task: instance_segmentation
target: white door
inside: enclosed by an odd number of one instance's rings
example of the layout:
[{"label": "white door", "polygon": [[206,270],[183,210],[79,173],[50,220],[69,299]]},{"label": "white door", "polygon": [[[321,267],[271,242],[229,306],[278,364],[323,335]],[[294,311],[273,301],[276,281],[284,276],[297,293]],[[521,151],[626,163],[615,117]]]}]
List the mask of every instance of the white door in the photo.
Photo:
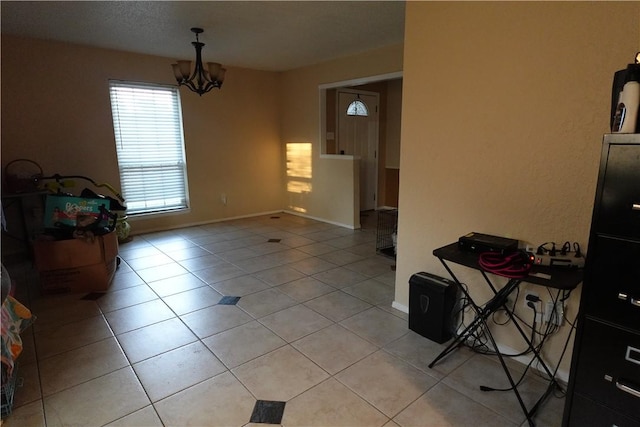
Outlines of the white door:
[{"label": "white door", "polygon": [[[377,156],[378,148],[378,104],[379,94],[349,89],[337,89],[338,114],[336,114],[338,122],[337,148],[339,153],[360,157],[360,210],[376,209],[378,164]],[[356,112],[353,108],[358,102],[362,102]],[[356,115],[347,114],[350,107],[355,114]]]}]

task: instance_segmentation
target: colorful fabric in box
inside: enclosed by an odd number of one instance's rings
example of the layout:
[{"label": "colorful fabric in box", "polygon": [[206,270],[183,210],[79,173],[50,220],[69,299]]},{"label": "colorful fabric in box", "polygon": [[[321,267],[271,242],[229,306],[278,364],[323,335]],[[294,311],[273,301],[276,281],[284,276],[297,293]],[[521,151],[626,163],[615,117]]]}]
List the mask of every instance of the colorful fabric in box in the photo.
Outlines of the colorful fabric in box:
[{"label": "colorful fabric in box", "polygon": [[1,359],[4,369],[2,369],[3,377],[3,384],[5,379],[4,376],[10,377],[14,367],[15,361],[21,353],[23,348],[20,333],[32,324],[35,320],[35,316],[32,315],[31,311],[13,297],[9,295],[2,304],[1,313],[1,331],[2,335],[1,346]]}]

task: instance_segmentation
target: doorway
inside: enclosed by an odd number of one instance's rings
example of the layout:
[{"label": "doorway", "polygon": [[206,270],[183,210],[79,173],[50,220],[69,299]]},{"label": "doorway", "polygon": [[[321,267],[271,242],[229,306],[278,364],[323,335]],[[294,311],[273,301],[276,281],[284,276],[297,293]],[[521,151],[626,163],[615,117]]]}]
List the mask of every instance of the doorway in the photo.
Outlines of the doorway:
[{"label": "doorway", "polygon": [[340,154],[352,155],[360,159],[360,210],[363,211],[377,208],[378,173],[379,117],[378,113],[379,97],[378,93],[348,88],[341,88],[336,91],[337,112],[336,116],[337,124],[336,147]]},{"label": "doorway", "polygon": [[[320,162],[326,165],[346,165],[347,162],[360,164],[360,160],[356,160],[354,155],[341,155],[337,146],[339,134],[338,127],[338,90],[346,90],[357,94],[357,91],[379,94],[378,113],[379,122],[377,156],[377,180],[375,209],[386,208],[397,208],[399,184],[400,134],[402,110],[402,72],[385,74],[319,85],[319,152]],[[343,173],[342,166],[340,176],[325,177],[330,183],[327,191],[335,190],[342,197],[352,198],[354,218],[366,210],[360,203],[361,176],[353,166],[353,173]],[[342,188],[335,188],[342,185],[344,179],[352,179]],[[359,221],[355,220],[356,228],[359,228]],[[330,169],[325,172],[331,174]]]}]

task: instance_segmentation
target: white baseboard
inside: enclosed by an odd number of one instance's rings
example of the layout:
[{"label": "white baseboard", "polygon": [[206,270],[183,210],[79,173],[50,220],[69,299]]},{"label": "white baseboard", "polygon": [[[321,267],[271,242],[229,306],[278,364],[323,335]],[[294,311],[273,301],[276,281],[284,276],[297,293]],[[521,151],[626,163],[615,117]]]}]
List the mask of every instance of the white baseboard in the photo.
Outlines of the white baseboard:
[{"label": "white baseboard", "polygon": [[[530,363],[533,358],[533,355],[525,355],[510,358],[526,366]],[[556,379],[567,384],[569,377],[569,372],[559,369],[556,373]],[[497,344],[499,351],[504,354],[517,354],[518,351],[508,346]],[[531,368],[536,370],[546,377],[548,377],[544,369],[538,366],[536,366],[540,363],[532,363]],[[547,363],[548,368],[553,372],[554,367]]]},{"label": "white baseboard", "polygon": [[[141,232],[135,233],[135,227],[132,226],[131,235],[152,233],[154,232],[171,230],[211,224],[228,221],[262,216],[283,213],[283,210],[275,210],[273,211],[269,211],[231,217],[220,218],[211,220],[197,222],[185,223],[170,227],[164,226],[155,228],[147,229]],[[136,218],[129,217],[128,222],[135,224]],[[142,218],[138,219],[142,221]]]},{"label": "white baseboard", "polygon": [[[151,233],[161,231],[191,227],[228,221],[276,214],[281,213],[285,213],[310,219],[354,230],[360,228],[360,224],[356,227],[349,225],[312,216],[289,210],[275,210],[273,211],[269,211],[250,214],[231,217],[219,218],[214,220],[210,220],[197,222],[185,223],[171,227],[164,226],[144,230],[144,231],[136,233],[135,227],[132,227],[130,235]],[[129,222],[135,224],[136,220],[144,220],[141,218],[129,217]]]},{"label": "white baseboard", "polygon": [[350,229],[358,229],[360,228],[359,223],[357,227],[354,227],[354,226],[341,223],[327,220],[322,218],[312,216],[293,211],[288,210],[284,210],[283,212],[289,214],[298,216],[330,224]]},{"label": "white baseboard", "polygon": [[409,312],[409,311],[408,307],[404,305],[397,302],[398,301],[393,301],[392,303],[392,307],[398,310],[408,314]]}]

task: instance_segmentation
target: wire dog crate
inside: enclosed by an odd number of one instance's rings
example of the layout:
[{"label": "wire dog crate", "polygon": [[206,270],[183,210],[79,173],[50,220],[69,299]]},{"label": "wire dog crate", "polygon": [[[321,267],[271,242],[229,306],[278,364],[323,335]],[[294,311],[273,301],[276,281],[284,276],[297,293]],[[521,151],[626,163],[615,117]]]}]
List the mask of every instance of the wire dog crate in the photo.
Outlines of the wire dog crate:
[{"label": "wire dog crate", "polygon": [[7,416],[11,414],[13,407],[14,394],[17,383],[17,371],[18,365],[16,363],[10,376],[6,369],[4,363],[2,366],[2,375],[1,398],[1,416],[3,419]]},{"label": "wire dog crate", "polygon": [[376,252],[378,253],[395,259],[396,255],[396,246],[397,226],[398,210],[395,209],[378,210],[377,227]]}]

